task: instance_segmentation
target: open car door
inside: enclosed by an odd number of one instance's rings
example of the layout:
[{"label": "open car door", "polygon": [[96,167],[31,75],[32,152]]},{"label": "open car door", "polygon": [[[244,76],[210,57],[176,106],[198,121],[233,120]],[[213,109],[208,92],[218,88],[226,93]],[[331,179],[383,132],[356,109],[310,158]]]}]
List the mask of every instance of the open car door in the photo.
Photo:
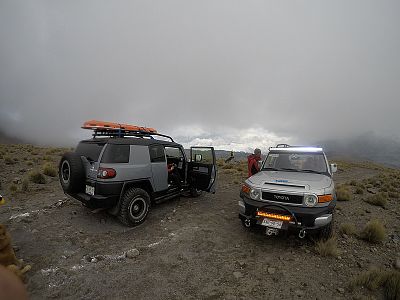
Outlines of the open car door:
[{"label": "open car door", "polygon": [[213,147],[191,147],[190,152],[190,161],[188,165],[188,173],[192,187],[196,188],[196,189],[208,192],[215,193],[216,188],[216,184],[217,170],[216,163],[215,152]]}]

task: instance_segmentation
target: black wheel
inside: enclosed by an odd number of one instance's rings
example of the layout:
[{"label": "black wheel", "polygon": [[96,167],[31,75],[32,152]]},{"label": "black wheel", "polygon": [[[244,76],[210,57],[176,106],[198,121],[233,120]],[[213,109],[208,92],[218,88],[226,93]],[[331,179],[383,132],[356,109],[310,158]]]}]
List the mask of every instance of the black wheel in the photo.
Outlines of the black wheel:
[{"label": "black wheel", "polygon": [[148,193],[144,190],[140,188],[129,188],[125,193],[121,200],[120,209],[118,215],[119,220],[125,225],[130,226],[136,226],[144,222],[148,214],[149,209],[150,205],[150,197]]},{"label": "black wheel", "polygon": [[85,178],[86,176],[84,167],[80,156],[75,153],[70,152],[64,154],[61,159],[59,165],[59,179],[62,187],[65,192],[74,193],[83,191],[85,183]]},{"label": "black wheel", "polygon": [[327,225],[323,227],[319,230],[318,237],[321,240],[326,240],[332,237],[333,232],[333,228],[334,220],[333,215],[332,218],[331,222]]},{"label": "black wheel", "polygon": [[190,196],[194,198],[199,197],[202,193],[202,191],[192,187],[191,189],[190,187]]}]

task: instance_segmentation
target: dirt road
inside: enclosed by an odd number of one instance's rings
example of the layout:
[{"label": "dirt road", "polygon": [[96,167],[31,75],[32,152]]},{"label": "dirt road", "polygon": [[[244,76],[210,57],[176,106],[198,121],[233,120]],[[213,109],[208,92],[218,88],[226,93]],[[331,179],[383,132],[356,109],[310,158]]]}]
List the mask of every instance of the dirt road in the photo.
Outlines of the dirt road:
[{"label": "dirt road", "polygon": [[[236,174],[220,170],[218,191],[215,195],[205,194],[198,198],[179,198],[154,206],[146,222],[137,228],[125,228],[114,218],[103,211],[93,212],[63,194],[56,177],[46,177],[47,184],[30,184],[30,192],[15,192],[6,205],[0,209],[0,221],[9,227],[18,257],[31,264],[33,269],[27,274],[27,288],[32,299],[60,298],[75,299],[316,299],[344,299],[371,296],[381,297],[380,292],[373,292],[360,288],[351,291],[347,286],[352,277],[373,266],[391,268],[400,250],[399,201],[391,198],[386,209],[362,202],[362,195],[355,195],[353,201],[339,202],[335,227],[337,233],[341,222],[351,222],[360,230],[370,219],[379,218],[385,222],[388,236],[382,244],[370,244],[354,236],[336,234],[337,242],[340,253],[338,257],[322,257],[315,250],[314,242],[308,238],[302,240],[295,236],[266,237],[261,229],[248,230],[243,228],[237,216],[238,212],[237,204],[241,183]],[[1,178],[2,188],[1,193],[7,196],[10,183],[30,169],[23,161],[9,166],[0,160],[1,167],[6,176]],[[336,175],[336,182],[342,182],[351,178],[359,180],[376,175],[381,171],[359,168],[353,168]]]}]

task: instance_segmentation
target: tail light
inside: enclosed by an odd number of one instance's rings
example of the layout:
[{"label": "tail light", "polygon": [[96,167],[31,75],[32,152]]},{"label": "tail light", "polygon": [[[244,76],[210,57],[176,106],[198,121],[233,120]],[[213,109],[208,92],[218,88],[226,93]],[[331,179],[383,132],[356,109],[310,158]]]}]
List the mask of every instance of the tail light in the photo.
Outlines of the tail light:
[{"label": "tail light", "polygon": [[110,168],[100,168],[98,169],[97,178],[105,179],[114,178],[116,175],[116,171],[114,169]]}]

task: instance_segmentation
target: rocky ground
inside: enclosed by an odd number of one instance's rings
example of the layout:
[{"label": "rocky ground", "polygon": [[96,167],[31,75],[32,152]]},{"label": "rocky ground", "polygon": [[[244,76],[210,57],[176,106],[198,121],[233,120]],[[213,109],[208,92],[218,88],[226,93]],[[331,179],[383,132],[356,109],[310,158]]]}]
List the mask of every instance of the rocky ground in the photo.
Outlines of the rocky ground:
[{"label": "rocky ground", "polygon": [[[63,194],[57,179],[48,168],[56,165],[64,149],[45,149],[24,145],[1,145],[0,150],[1,185],[0,192],[8,202],[0,208],[0,223],[4,223],[11,233],[17,256],[33,266],[26,276],[27,288],[32,299],[60,298],[79,299],[246,299],[344,299],[383,298],[382,290],[371,291],[362,287],[351,288],[350,283],[357,275],[374,267],[393,270],[400,253],[400,206],[398,196],[400,181],[400,171],[370,164],[342,162],[335,177],[336,183],[346,187],[351,194],[350,200],[338,202],[335,229],[335,243],[338,253],[331,256],[323,256],[317,251],[313,238],[299,239],[296,235],[271,237],[265,236],[262,229],[244,229],[238,217],[238,199],[245,168],[243,164],[235,163],[227,165],[220,163],[217,194],[205,194],[198,198],[179,198],[154,206],[144,224],[135,228],[127,228],[103,211],[91,211]],[[371,219],[378,219],[384,224],[386,233],[382,242],[372,243],[361,239],[359,233]],[[385,193],[388,197],[384,207],[369,204],[364,201],[373,194]],[[32,171],[36,170],[42,173],[47,168],[44,184],[33,183],[29,178]],[[354,225],[356,232],[345,234],[341,228],[344,223]]]}]

